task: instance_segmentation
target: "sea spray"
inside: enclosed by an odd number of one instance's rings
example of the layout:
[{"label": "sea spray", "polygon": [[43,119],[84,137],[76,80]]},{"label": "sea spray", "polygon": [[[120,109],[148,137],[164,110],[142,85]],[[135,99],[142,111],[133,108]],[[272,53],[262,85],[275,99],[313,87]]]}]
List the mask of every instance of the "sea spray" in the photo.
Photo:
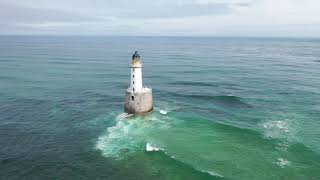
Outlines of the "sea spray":
[{"label": "sea spray", "polygon": [[158,151],[163,150],[163,149],[156,147],[153,145],[150,144],[152,143],[147,143],[146,146],[146,151],[149,152],[154,151]]},{"label": "sea spray", "polygon": [[168,112],[164,110],[160,110],[159,112],[164,115],[168,114],[166,113]]},{"label": "sea spray", "polygon": [[144,145],[153,138],[152,133],[162,131],[170,127],[170,121],[166,121],[159,118],[157,114],[153,114],[145,116],[136,116],[128,118],[125,118],[123,114],[119,114],[115,119],[116,123],[114,126],[107,128],[106,132],[99,136],[96,145],[96,149],[100,150],[104,156],[117,158],[121,158],[124,153],[136,152],[143,149]]},{"label": "sea spray", "polygon": [[287,160],[282,158],[278,158],[276,162],[275,163],[281,167],[283,168],[291,164],[291,162]]}]

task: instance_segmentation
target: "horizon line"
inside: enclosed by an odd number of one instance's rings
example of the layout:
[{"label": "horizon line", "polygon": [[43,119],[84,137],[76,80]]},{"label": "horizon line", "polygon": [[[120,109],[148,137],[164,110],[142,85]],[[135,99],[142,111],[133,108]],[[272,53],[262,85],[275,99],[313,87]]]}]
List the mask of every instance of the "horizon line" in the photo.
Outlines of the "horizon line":
[{"label": "horizon line", "polygon": [[222,35],[224,36],[210,35],[117,35],[97,34],[0,34],[1,37],[18,36],[23,37],[21,36],[38,37],[87,37],[165,37],[186,38],[262,38],[266,39],[270,38],[270,39],[274,38],[283,39],[320,39],[320,37],[318,36],[228,36]]}]

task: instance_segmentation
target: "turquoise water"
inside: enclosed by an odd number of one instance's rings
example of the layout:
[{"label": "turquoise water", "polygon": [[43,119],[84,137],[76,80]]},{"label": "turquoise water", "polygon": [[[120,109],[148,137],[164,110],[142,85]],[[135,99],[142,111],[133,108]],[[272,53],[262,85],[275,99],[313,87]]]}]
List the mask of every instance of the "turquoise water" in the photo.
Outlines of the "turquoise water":
[{"label": "turquoise water", "polygon": [[[0,43],[0,179],[7,179],[190,179],[320,179],[320,40],[315,39],[253,38],[131,37],[60,37],[2,36]],[[129,84],[129,61],[134,50],[139,50],[143,64],[144,84],[153,88],[155,109],[151,114],[124,119],[123,106],[125,91]]]}]

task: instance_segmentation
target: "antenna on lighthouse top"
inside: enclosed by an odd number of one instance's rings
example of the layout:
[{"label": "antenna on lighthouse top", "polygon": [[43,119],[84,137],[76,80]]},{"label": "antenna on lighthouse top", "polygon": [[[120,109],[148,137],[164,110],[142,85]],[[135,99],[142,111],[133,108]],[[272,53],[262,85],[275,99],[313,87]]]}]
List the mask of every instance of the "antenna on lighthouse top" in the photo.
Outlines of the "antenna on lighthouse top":
[{"label": "antenna on lighthouse top", "polygon": [[132,55],[132,60],[136,58],[140,59],[140,54],[139,56],[138,51],[134,51],[136,52]]}]

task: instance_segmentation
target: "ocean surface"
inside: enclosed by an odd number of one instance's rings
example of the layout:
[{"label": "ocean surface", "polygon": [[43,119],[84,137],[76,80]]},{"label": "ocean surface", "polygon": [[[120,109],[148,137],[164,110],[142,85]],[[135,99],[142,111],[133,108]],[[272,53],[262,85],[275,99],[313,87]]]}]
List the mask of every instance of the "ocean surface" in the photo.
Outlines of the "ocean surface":
[{"label": "ocean surface", "polygon": [[[261,180],[279,179],[302,180],[320,180],[320,39],[254,38],[138,37],[126,37],[28,36],[0,36],[0,179],[58,179],[163,180],[198,180],[211,179],[246,180],[250,179]],[[126,118],[123,110],[125,91],[129,84],[131,55],[135,50],[139,50],[143,65],[143,84],[153,88],[154,110],[151,114]]]}]

